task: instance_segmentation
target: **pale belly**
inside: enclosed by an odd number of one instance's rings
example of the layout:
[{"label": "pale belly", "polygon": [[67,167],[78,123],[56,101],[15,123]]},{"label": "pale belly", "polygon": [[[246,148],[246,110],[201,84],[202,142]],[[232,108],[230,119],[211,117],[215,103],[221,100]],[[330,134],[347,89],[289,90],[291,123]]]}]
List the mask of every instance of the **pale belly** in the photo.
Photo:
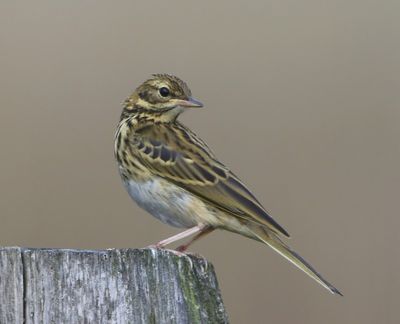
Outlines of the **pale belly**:
[{"label": "pale belly", "polygon": [[137,182],[133,180],[126,181],[124,184],[130,196],[138,205],[163,222],[172,226],[185,228],[189,228],[201,224],[206,224],[218,227],[220,224],[215,211],[209,207],[201,200],[192,195],[185,190],[165,181],[161,177],[143,182]]}]

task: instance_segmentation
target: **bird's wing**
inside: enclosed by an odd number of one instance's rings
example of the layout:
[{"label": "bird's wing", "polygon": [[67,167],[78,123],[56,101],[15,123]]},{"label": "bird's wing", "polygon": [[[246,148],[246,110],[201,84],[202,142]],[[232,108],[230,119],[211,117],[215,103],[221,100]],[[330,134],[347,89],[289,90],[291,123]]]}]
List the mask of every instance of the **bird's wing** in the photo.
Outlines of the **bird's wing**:
[{"label": "bird's wing", "polygon": [[275,232],[289,237],[287,231],[278,224],[272,217],[268,215],[264,208],[254,196],[245,186],[228,168],[218,161],[203,141],[180,123],[173,126],[159,125],[155,127],[147,127],[137,134],[131,142],[131,147],[137,159],[153,173],[181,187],[217,208],[237,217],[268,227]]}]

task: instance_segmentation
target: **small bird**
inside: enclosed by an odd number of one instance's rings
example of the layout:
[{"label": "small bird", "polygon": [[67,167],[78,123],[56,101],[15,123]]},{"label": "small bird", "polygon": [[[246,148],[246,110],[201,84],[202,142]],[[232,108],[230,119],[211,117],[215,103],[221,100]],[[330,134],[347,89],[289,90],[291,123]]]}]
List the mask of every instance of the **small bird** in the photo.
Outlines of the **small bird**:
[{"label": "small bird", "polygon": [[114,149],[119,171],[126,189],[131,197],[138,205],[163,222],[175,227],[188,229],[154,245],[159,248],[194,234],[189,242],[178,247],[176,251],[183,252],[195,241],[216,229],[227,230],[264,243],[288,260],[332,293],[341,295],[341,293],[327,281],[305,260],[282,241],[281,237],[289,237],[289,233],[271,217],[257,199],[234,173],[218,160],[205,142],[177,119],[180,114],[187,109],[203,107],[202,103],[193,98],[187,84],[177,77],[166,74],[154,74],[153,77],[141,84],[125,102],[116,132]]}]

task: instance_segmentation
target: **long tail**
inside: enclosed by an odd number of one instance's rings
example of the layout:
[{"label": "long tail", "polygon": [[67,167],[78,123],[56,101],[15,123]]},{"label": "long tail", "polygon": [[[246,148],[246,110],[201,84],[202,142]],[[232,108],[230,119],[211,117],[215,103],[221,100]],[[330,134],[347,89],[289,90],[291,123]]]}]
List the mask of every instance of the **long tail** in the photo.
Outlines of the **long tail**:
[{"label": "long tail", "polygon": [[269,246],[297,267],[332,293],[337,294],[343,296],[342,293],[331,284],[322,277],[310,264],[288,246],[279,239],[275,234],[267,231],[259,227],[259,230],[253,231],[254,235],[261,241]]}]

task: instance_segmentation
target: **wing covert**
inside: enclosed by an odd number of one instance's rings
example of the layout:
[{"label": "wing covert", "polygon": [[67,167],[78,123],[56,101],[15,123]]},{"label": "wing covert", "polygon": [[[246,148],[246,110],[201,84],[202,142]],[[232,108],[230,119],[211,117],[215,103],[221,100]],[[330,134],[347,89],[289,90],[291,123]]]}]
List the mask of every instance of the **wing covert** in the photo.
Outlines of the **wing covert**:
[{"label": "wing covert", "polygon": [[260,203],[239,179],[225,166],[217,160],[207,146],[192,132],[187,132],[183,125],[178,124],[175,128],[157,125],[157,128],[146,129],[144,133],[137,135],[130,145],[135,147],[135,157],[153,173],[183,188],[219,209],[225,211],[234,216],[266,226],[275,232],[289,237],[288,233],[268,214]]}]

